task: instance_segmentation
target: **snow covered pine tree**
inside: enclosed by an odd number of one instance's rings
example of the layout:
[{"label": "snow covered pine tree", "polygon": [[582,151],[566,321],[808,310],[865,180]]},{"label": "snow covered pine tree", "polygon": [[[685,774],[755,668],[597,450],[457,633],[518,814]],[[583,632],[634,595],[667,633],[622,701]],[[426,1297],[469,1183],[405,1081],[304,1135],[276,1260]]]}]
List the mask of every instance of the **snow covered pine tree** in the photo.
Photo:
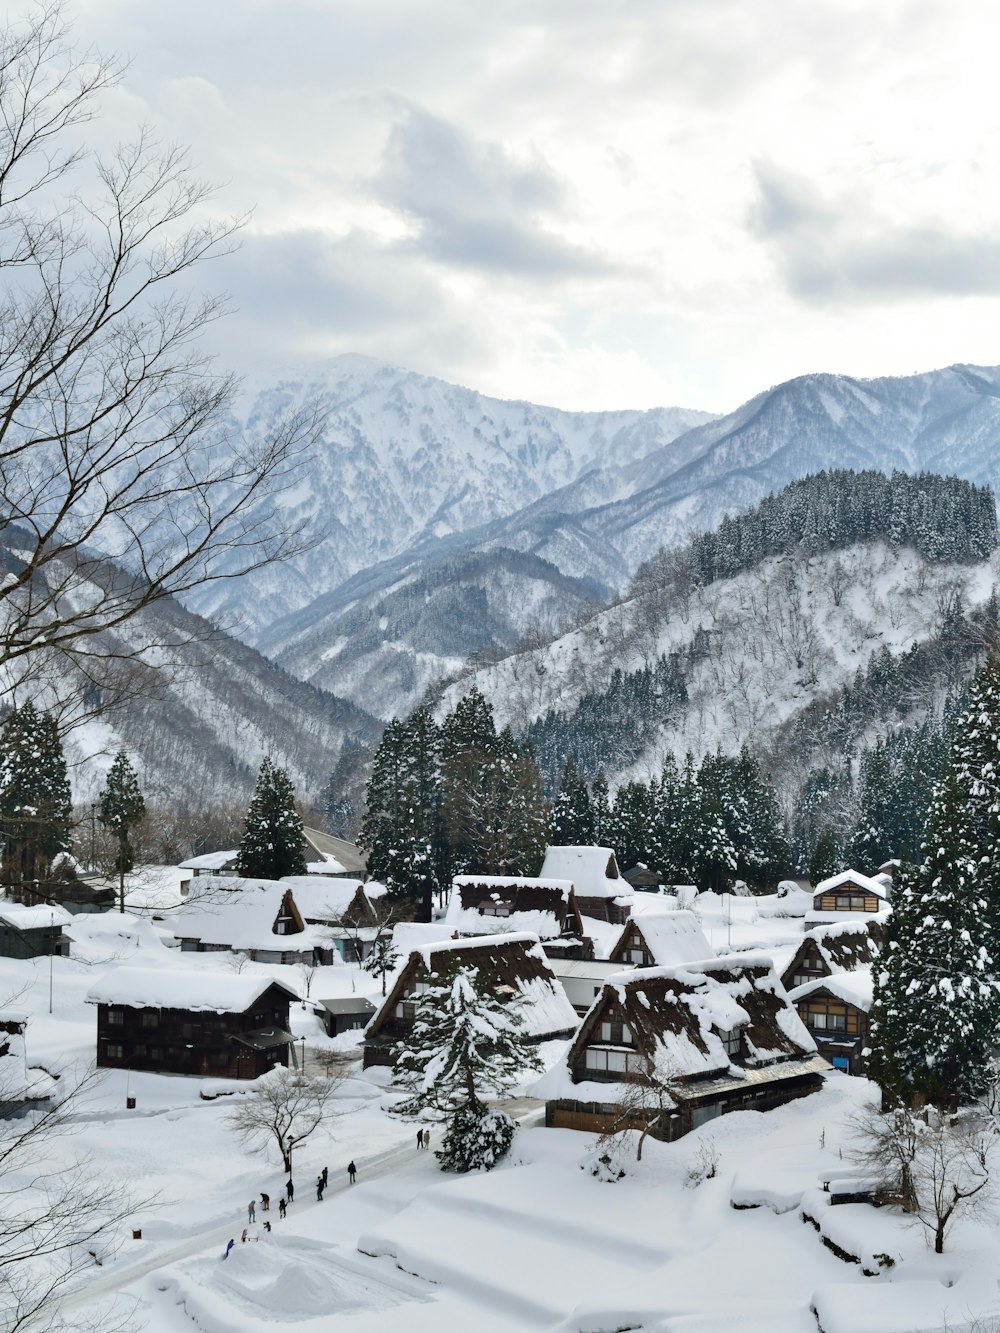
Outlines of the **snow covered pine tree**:
[{"label": "snow covered pine tree", "polygon": [[295,807],[294,789],[287,773],[265,758],[260,768],[254,793],[247,811],[243,835],[236,863],[237,873],[245,877],[271,879],[306,873],[303,826]]},{"label": "snow covered pine tree", "polygon": [[396,1109],[400,1115],[415,1115],[427,1108],[446,1114],[447,1124],[441,1148],[436,1154],[443,1170],[459,1172],[492,1168],[509,1150],[515,1129],[514,1121],[503,1111],[489,1109],[484,1098],[506,1096],[525,1073],[541,1070],[541,1058],[523,1037],[520,998],[499,998],[477,968],[459,967],[452,975],[435,978],[418,1000],[415,1024],[404,1042],[397,1046],[394,1082],[411,1095]]},{"label": "snow covered pine tree", "polygon": [[124,751],[120,751],[114,760],[99,798],[99,816],[101,824],[113,834],[118,844],[115,866],[119,876],[119,911],[125,913],[125,876],[134,866],[134,852],[129,840],[129,832],[145,816],[145,803],[139,788],[137,776]]},{"label": "snow covered pine tree", "polygon": [[69,851],[72,820],[71,796],[66,764],[55,721],[28,701],[8,715],[0,732],[0,814],[3,842],[2,877],[7,886],[37,885],[45,896],[52,877],[52,862],[59,853]]}]

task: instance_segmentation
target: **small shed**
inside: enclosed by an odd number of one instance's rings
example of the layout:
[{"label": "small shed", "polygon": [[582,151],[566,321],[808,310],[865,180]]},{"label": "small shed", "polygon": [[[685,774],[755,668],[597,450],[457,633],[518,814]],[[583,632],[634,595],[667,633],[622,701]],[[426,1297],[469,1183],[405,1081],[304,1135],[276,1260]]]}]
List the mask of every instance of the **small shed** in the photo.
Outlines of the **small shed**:
[{"label": "small shed", "polygon": [[64,907],[52,905],[24,906],[3,901],[0,905],[0,956],[23,959],[50,956],[69,956],[70,942],[63,929],[71,920],[71,915]]},{"label": "small shed", "polygon": [[319,1016],[329,1037],[336,1037],[345,1032],[366,1028],[377,1011],[375,1006],[369,999],[358,996],[350,996],[316,1001]]},{"label": "small shed", "polygon": [[148,968],[123,965],[106,974],[91,989],[85,1000],[97,1006],[97,1066],[238,1079],[255,1079],[278,1064],[288,1066],[292,1036],[288,1029],[290,1002],[298,996],[286,986],[269,977],[170,967]]},{"label": "small shed", "polygon": [[658,874],[642,863],[638,863],[621,872],[621,876],[634,891],[657,894],[660,890],[660,883]]},{"label": "small shed", "polygon": [[56,1086],[56,1079],[43,1069],[29,1066],[27,1062],[26,1037],[27,1015],[6,1010],[0,1014],[0,1119],[12,1119],[43,1107],[50,1101]]}]

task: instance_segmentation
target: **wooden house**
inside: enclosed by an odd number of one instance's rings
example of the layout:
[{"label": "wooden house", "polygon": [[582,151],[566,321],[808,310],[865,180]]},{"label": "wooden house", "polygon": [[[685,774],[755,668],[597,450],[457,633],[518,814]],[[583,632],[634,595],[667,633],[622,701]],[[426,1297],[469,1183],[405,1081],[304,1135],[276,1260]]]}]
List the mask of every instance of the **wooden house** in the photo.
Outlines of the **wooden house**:
[{"label": "wooden house", "polygon": [[551,846],[547,848],[540,874],[543,878],[570,880],[574,886],[577,905],[581,915],[621,926],[627,920],[633,897],[632,887],[621,877],[613,849],[593,846]]},{"label": "wooden house", "polygon": [[869,918],[884,914],[889,906],[887,890],[885,884],[853,870],[848,870],[819,883],[813,891],[812,909],[806,914],[805,921],[807,929],[814,925],[835,922],[849,916]]},{"label": "wooden house", "polygon": [[630,1126],[645,1128],[662,1140],[673,1140],[713,1118],[737,1110],[766,1110],[817,1090],[829,1065],[817,1054],[815,1043],[797,1016],[768,959],[762,954],[728,955],[691,965],[622,973],[608,981],[586,1017],[565,1059],[536,1084],[533,1093],[546,1099],[546,1125],[599,1133]]},{"label": "wooden house", "polygon": [[634,891],[639,892],[656,894],[660,892],[660,883],[658,874],[642,863],[638,863],[620,872],[621,876]]},{"label": "wooden house", "polygon": [[585,933],[572,882],[558,879],[466,875],[454,878],[445,921],[452,933],[461,937],[528,932],[539,937],[548,956],[581,959],[593,958],[593,943]]},{"label": "wooden house", "polygon": [[253,1080],[277,1065],[288,1065],[292,1036],[288,1030],[290,1002],[297,997],[292,990],[268,977],[172,967],[148,968],[122,966],[106,974],[87,994],[87,1002],[97,1005],[97,1064],[101,1067]]},{"label": "wooden house", "polygon": [[171,924],[184,952],[215,952],[228,950],[244,954],[251,960],[268,963],[328,964],[333,960],[334,944],[330,928],[307,924],[299,907],[293,890],[282,881],[230,879],[218,881],[206,879],[198,887],[198,896],[190,899]]},{"label": "wooden house", "polygon": [[817,926],[807,932],[781,977],[782,983],[788,991],[807,984],[820,978],[871,965],[881,949],[884,933],[882,922],[876,919],[863,920],[850,919],[831,925]]},{"label": "wooden house", "polygon": [[667,911],[647,912],[629,917],[617,942],[609,953],[609,960],[626,967],[672,966],[711,958],[715,954],[694,913],[682,910]]},{"label": "wooden house", "polygon": [[415,1021],[418,998],[434,979],[449,976],[460,967],[473,967],[486,977],[499,995],[518,996],[522,999],[523,1034],[530,1043],[573,1035],[579,1019],[548,963],[537,936],[524,932],[438,942],[413,951],[367,1031],[364,1052],[364,1067],[394,1064],[394,1046],[405,1039]]},{"label": "wooden house", "polygon": [[26,906],[4,902],[0,904],[0,956],[23,959],[50,956],[68,956],[70,942],[63,929],[71,921],[71,915],[64,907],[51,905]]},{"label": "wooden house", "polygon": [[813,980],[791,991],[790,997],[800,1018],[814,1039],[820,1052],[837,1068],[854,1075],[865,1075],[869,1030],[869,1016],[872,1000],[872,971],[869,965]]},{"label": "wooden house", "polygon": [[356,996],[350,996],[316,1001],[318,1015],[328,1036],[335,1037],[347,1031],[359,1030],[365,1028],[377,1011],[375,1005],[367,998]]}]

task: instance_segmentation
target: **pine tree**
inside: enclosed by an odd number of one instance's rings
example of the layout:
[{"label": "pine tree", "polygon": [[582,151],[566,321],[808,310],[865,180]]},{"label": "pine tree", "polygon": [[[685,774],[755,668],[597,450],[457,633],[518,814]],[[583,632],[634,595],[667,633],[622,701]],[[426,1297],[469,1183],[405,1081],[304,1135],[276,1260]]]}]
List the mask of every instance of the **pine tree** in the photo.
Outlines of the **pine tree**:
[{"label": "pine tree", "polygon": [[965,792],[953,766],[941,784],[928,818],[925,862],[904,874],[896,891],[883,954],[876,971],[871,1025],[871,1074],[889,1098],[909,1106],[925,1099],[946,1110],[971,1102],[981,1093],[988,1059],[995,1047],[1000,1020],[1000,1004],[993,974],[994,960],[987,943],[986,905],[978,883],[979,857]]},{"label": "pine tree", "polygon": [[303,826],[295,806],[294,789],[286,772],[272,764],[269,758],[265,758],[259,771],[255,789],[245,817],[244,832],[236,862],[237,873],[244,877],[276,880],[286,876],[306,874]]},{"label": "pine tree", "polygon": [[594,844],[600,846],[607,846],[611,837],[612,815],[608,781],[603,771],[599,770],[591,782],[590,791]]},{"label": "pine tree", "polygon": [[417,1002],[416,1021],[405,1041],[397,1045],[394,1083],[411,1094],[398,1108],[399,1113],[412,1116],[429,1107],[449,1117],[442,1145],[436,1155],[444,1170],[463,1172],[478,1168],[491,1169],[509,1149],[515,1126],[509,1115],[488,1110],[484,1098],[506,1096],[527,1072],[542,1070],[540,1055],[524,1039],[521,998],[500,999],[476,968],[460,967],[451,975],[433,979]]},{"label": "pine tree", "polygon": [[145,803],[139,788],[138,778],[124,751],[119,751],[108,773],[105,785],[99,796],[99,816],[101,824],[112,833],[117,842],[115,867],[119,876],[119,911],[125,913],[125,876],[134,866],[134,853],[129,837],[131,831],[145,816]]},{"label": "pine tree", "polygon": [[55,721],[28,701],[8,715],[0,732],[0,818],[2,822],[3,846],[2,872],[5,884],[17,886],[50,883],[54,857],[70,849],[72,821],[71,795],[66,764]]},{"label": "pine tree", "polygon": [[566,759],[553,807],[553,842],[561,846],[579,846],[592,845],[594,841],[594,823],[589,792],[585,783],[579,775],[573,757]]}]

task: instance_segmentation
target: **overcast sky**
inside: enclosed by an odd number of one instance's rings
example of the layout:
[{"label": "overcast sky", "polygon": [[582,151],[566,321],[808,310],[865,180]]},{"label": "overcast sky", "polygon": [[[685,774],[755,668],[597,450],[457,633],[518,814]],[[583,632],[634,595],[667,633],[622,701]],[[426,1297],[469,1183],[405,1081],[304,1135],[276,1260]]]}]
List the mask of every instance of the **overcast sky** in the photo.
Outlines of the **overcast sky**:
[{"label": "overcast sky", "polygon": [[239,306],[225,326],[225,354],[235,367],[267,375],[270,366],[354,350],[495,394],[574,408],[680,405],[726,411],[769,384],[815,369],[866,375],[906,373],[960,361],[1000,363],[1000,98],[997,94],[1000,7],[979,0],[368,0],[70,0],[78,38],[132,57],[123,87],[108,99],[108,120],[125,135],[142,119],[190,146],[201,172],[221,183],[219,207],[254,211],[242,251],[211,275]]}]

